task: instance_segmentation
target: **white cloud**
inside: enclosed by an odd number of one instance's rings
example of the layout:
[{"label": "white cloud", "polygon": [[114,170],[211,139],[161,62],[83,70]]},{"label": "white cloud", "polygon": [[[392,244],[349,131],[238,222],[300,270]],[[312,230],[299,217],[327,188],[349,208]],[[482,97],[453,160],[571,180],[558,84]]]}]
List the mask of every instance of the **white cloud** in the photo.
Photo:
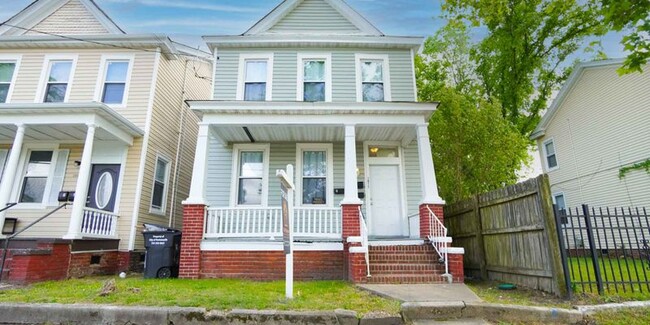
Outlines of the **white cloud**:
[{"label": "white cloud", "polygon": [[174,8],[186,9],[205,10],[225,12],[232,12],[243,13],[258,12],[257,9],[244,6],[221,5],[204,3],[199,1],[171,0],[103,0],[107,2],[129,4],[129,3],[150,6]]}]

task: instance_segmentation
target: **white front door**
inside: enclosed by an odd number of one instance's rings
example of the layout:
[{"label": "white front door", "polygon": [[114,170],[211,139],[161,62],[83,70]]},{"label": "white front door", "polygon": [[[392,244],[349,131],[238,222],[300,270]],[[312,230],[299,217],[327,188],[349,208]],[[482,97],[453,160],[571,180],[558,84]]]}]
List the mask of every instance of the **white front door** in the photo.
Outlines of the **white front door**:
[{"label": "white front door", "polygon": [[370,236],[377,237],[391,237],[403,235],[403,226],[401,186],[399,165],[375,165],[371,164],[369,167],[369,212],[369,230]]}]

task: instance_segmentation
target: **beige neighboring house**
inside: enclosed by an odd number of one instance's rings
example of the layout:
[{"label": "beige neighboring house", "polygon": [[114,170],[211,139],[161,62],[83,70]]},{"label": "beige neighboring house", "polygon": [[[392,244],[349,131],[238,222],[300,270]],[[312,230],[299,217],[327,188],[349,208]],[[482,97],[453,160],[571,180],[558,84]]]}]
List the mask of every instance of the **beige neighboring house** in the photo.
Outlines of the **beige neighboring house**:
[{"label": "beige neighboring house", "polygon": [[93,0],[40,0],[34,2],[0,26],[0,207],[12,202],[18,204],[0,213],[0,225],[4,225],[0,241],[60,206],[59,197],[69,195],[70,205],[59,210],[10,241],[7,261],[2,274],[3,279],[15,282],[28,282],[118,271],[141,267],[143,247],[142,223],[151,223],[179,228],[182,224],[182,200],[188,196],[199,119],[187,107],[185,100],[211,98],[212,56],[177,43],[162,35],[137,35],[124,33]]},{"label": "beige neighboring house", "polygon": [[622,65],[623,60],[605,60],[578,64],[572,74],[531,136],[538,144],[544,171],[549,177],[554,200],[560,208],[575,207],[585,204],[595,207],[650,207],[650,174],[642,169],[630,170],[623,178],[619,178],[620,169],[650,160],[650,74],[646,72],[619,76],[616,70]]}]

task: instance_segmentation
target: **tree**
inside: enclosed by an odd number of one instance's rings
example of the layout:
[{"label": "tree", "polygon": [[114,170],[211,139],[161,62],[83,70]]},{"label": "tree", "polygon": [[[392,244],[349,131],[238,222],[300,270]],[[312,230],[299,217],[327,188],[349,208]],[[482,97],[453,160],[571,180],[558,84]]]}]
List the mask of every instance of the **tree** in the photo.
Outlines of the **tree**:
[{"label": "tree", "polygon": [[453,27],[448,26],[426,41],[422,55],[416,56],[416,80],[418,87],[418,96],[420,101],[439,101],[440,105],[429,122],[429,130],[437,179],[441,196],[450,203],[478,193],[485,192],[517,181],[516,172],[523,162],[527,162],[527,139],[519,133],[515,127],[501,115],[501,106],[498,100],[487,100],[481,87],[476,78],[475,67],[469,59],[470,44],[467,29],[459,26]]},{"label": "tree", "polygon": [[589,37],[605,34],[606,29],[600,19],[599,8],[592,3],[579,0],[446,0],[443,7],[449,20],[454,22],[467,21],[480,30],[487,30],[487,34],[479,44],[472,50],[472,57],[478,66],[476,71],[488,97],[498,99],[502,106],[502,115],[518,128],[519,132],[524,135],[530,134],[539,121],[541,111],[546,109],[548,100],[552,93],[569,75],[561,68]]},{"label": "tree", "polygon": [[628,73],[636,71],[642,72],[642,66],[650,61],[650,1],[646,0],[601,0],[595,1],[595,5],[602,4],[601,11],[604,23],[613,30],[620,31],[627,29],[632,31],[623,37],[622,42],[625,50],[630,52],[625,61],[623,66],[619,70],[620,74]]}]

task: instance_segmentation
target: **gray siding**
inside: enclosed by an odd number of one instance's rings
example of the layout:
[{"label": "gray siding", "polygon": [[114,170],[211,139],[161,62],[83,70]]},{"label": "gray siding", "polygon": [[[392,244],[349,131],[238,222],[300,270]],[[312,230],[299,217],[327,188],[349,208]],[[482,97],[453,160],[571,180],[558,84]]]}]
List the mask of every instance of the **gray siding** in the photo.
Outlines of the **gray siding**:
[{"label": "gray siding", "polygon": [[422,199],[422,195],[420,171],[419,158],[417,143],[414,143],[406,147],[403,147],[403,168],[405,176],[406,184],[407,215],[413,214],[419,212],[419,204]]},{"label": "gray siding", "polygon": [[360,33],[359,29],[351,23],[336,10],[324,1],[320,0],[305,0],[290,13],[273,26],[268,32],[273,33],[300,32],[300,33],[320,31],[325,31],[329,33],[339,33],[343,34]]},{"label": "gray siding", "polygon": [[387,54],[389,58],[391,91],[392,101],[415,101],[411,54],[409,50],[336,49],[292,49],[270,48],[268,49],[219,49],[217,54],[219,58],[216,62],[216,72],[214,94],[216,100],[235,100],[238,74],[239,58],[240,53],[274,53],[273,86],[272,92],[274,101],[296,101],[297,74],[297,53],[332,53],[332,101],[337,102],[356,102],[356,94],[355,53],[372,54]]}]

